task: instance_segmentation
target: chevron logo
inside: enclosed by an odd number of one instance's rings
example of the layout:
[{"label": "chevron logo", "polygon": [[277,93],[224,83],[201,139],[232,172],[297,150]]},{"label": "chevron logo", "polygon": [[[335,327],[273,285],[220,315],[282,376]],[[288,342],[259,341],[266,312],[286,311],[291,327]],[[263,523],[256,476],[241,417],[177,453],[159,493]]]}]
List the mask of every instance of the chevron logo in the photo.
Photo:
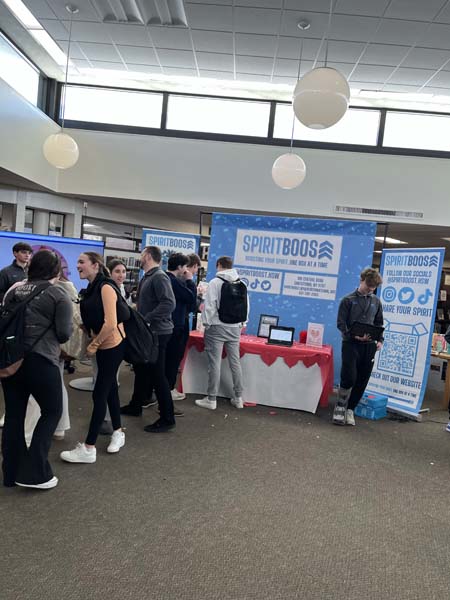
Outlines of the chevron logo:
[{"label": "chevron logo", "polygon": [[319,260],[325,258],[330,260],[331,261],[333,257],[333,255],[334,247],[332,243],[328,241],[325,241],[319,244],[319,252],[318,256]]},{"label": "chevron logo", "polygon": [[435,255],[433,255],[430,259],[429,266],[432,267],[434,266],[437,267],[439,263],[439,257]]}]

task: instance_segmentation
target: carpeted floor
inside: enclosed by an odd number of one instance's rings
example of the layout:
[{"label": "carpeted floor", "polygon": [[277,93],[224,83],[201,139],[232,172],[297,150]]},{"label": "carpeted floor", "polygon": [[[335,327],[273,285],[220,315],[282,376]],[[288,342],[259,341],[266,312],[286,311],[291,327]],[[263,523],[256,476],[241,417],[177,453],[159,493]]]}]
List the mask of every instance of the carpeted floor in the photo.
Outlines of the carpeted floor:
[{"label": "carpeted floor", "polygon": [[[143,600],[316,600],[427,600],[448,598],[450,583],[450,435],[444,431],[446,412],[435,408],[439,400],[428,398],[432,409],[423,423],[358,420],[356,428],[331,426],[328,410],[315,415],[260,407],[237,411],[223,400],[215,412],[196,408],[192,398],[177,403],[187,415],[179,419],[175,433],[150,435],[141,428],[156,417],[154,409],[145,410],[143,418],[125,418],[127,444],[118,455],[106,455],[107,438],[99,438],[97,464],[73,465],[60,462],[57,454],[84,437],[90,410],[90,393],[70,391],[72,427],[64,442],[54,442],[50,457],[61,484],[48,492],[0,488],[2,527],[0,538],[0,597],[4,600],[92,600],[113,598]],[[132,377],[125,369],[121,378],[121,400],[127,400]]]}]

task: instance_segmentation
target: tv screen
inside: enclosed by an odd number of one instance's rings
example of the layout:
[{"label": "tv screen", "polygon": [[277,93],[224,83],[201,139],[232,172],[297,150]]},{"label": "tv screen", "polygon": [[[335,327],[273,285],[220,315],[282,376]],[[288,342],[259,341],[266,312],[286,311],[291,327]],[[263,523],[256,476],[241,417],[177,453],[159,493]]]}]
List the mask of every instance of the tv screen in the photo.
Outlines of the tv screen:
[{"label": "tv screen", "polygon": [[87,280],[80,280],[76,267],[78,257],[81,253],[91,251],[96,252],[103,256],[104,245],[101,241],[84,240],[73,238],[68,238],[24,233],[8,232],[0,232],[0,269],[11,264],[14,259],[12,251],[13,246],[19,242],[24,242],[29,244],[33,248],[33,252],[43,249],[48,249],[53,251],[58,254],[61,260],[63,272],[68,279],[73,282],[78,291],[88,285]]}]

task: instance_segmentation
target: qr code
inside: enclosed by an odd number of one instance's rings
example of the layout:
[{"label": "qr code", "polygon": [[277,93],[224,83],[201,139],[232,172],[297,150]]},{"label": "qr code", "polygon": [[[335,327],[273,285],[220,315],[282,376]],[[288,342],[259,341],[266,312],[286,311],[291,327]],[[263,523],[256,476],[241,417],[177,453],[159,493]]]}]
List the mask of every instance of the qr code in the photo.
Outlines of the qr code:
[{"label": "qr code", "polygon": [[386,331],[383,344],[378,361],[377,369],[406,376],[413,376],[415,367],[418,342],[419,336],[402,333],[397,333]]}]

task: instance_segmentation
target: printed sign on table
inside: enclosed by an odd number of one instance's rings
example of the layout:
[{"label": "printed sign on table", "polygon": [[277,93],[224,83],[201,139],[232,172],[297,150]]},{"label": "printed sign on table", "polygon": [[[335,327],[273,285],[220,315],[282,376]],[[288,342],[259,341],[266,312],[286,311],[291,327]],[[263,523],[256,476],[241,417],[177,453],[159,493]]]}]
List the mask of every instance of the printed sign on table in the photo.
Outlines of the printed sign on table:
[{"label": "printed sign on table", "polygon": [[247,329],[248,333],[257,335],[260,314],[279,315],[279,325],[296,327],[296,340],[299,331],[307,329],[309,322],[322,323],[325,329],[324,343],[333,345],[335,358],[335,381],[337,382],[340,369],[340,356],[341,336],[336,327],[336,317],[340,299],[358,287],[360,272],[372,263],[376,223],[366,222],[289,218],[281,217],[214,213],[212,224],[212,232],[208,266],[208,280],[214,276],[217,258],[224,255],[233,257],[235,266],[250,293],[250,317]]},{"label": "printed sign on table", "polygon": [[170,254],[177,253],[189,254],[198,252],[200,241],[200,235],[182,233],[167,231],[148,229],[143,229],[142,249],[146,246],[158,246],[162,252],[162,261],[161,266],[163,270],[167,270],[167,262]]},{"label": "printed sign on table", "polygon": [[418,414],[423,400],[428,374],[433,330],[443,259],[445,251],[442,247],[429,249],[401,249],[383,250],[380,271],[384,281],[379,292],[383,307],[385,330],[383,348],[376,354],[374,368],[368,386],[368,390],[389,396],[388,407],[414,415]]}]

